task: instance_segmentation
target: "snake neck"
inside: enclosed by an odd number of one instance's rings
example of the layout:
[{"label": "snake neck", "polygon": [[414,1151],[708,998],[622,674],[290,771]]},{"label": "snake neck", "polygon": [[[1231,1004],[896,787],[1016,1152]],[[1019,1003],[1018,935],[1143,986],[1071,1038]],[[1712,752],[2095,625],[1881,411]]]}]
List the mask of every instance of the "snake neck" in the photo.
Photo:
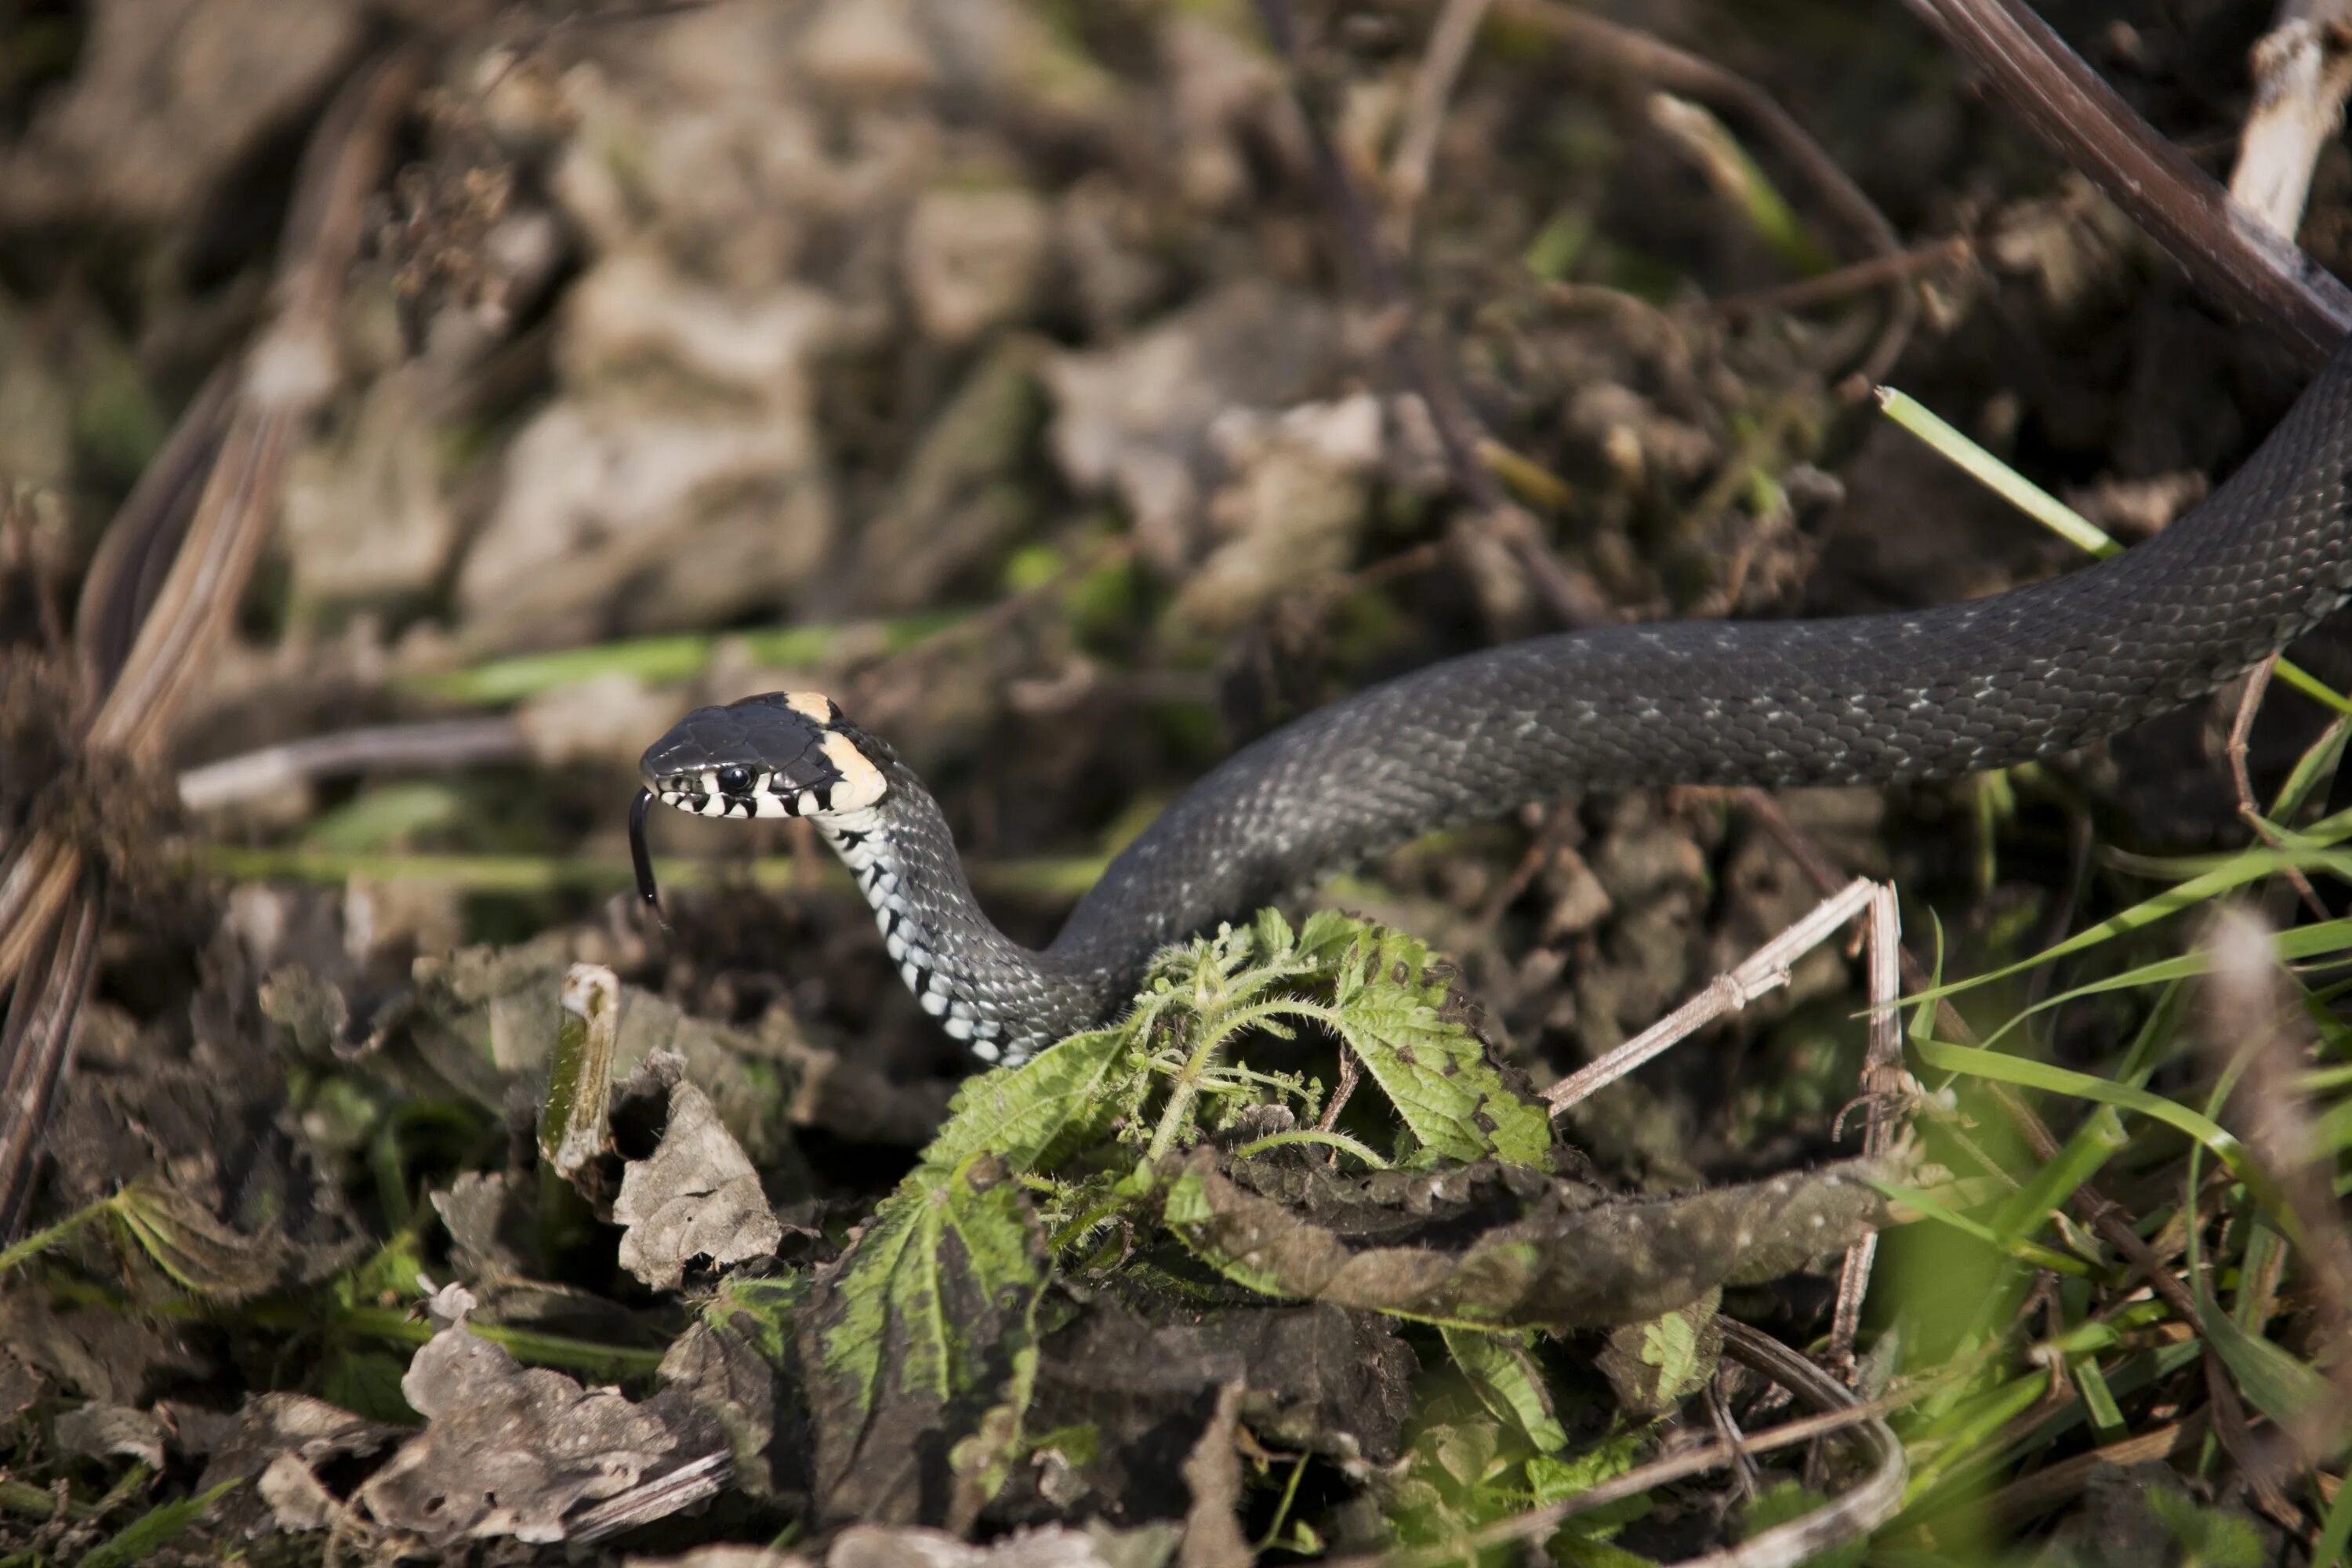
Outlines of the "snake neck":
[{"label": "snake neck", "polygon": [[872,911],[890,958],[924,1012],[985,1061],[1015,1064],[1065,1035],[1099,1023],[1122,996],[1119,976],[1082,972],[1014,942],[993,925],[972,894],[943,814],[917,777],[895,759],[887,765],[888,789],[875,805],[814,818],[818,829],[850,870]]}]

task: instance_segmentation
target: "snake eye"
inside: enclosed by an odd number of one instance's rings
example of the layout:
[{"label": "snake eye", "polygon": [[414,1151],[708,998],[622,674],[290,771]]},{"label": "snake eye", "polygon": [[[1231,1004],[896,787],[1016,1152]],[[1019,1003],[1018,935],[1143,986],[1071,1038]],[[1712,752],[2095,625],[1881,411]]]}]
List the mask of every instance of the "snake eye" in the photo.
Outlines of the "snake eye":
[{"label": "snake eye", "polygon": [[748,792],[753,780],[751,768],[740,765],[732,765],[717,770],[716,783],[719,792],[730,795],[740,795]]}]

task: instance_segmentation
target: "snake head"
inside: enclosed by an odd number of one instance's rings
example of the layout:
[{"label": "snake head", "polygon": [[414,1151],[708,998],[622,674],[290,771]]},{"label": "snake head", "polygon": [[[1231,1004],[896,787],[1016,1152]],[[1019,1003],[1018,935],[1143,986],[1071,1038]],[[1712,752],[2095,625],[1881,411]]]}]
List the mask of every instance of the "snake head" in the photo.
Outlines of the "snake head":
[{"label": "snake head", "polygon": [[640,781],[650,796],[675,809],[709,817],[829,816],[859,811],[875,805],[887,790],[886,774],[870,750],[880,747],[847,722],[831,699],[811,691],[761,694],[727,706],[698,709],[687,715],[643,754]]}]

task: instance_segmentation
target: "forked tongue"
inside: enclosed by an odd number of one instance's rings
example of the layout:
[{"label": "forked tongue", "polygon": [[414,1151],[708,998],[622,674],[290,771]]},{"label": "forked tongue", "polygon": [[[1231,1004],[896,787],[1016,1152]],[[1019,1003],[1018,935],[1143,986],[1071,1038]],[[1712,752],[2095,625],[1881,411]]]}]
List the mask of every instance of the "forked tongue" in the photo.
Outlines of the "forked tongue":
[{"label": "forked tongue", "polygon": [[665,930],[670,929],[659,905],[657,889],[646,833],[646,816],[655,798],[652,791],[641,788],[633,802],[629,822],[629,840],[636,889],[644,903]]}]

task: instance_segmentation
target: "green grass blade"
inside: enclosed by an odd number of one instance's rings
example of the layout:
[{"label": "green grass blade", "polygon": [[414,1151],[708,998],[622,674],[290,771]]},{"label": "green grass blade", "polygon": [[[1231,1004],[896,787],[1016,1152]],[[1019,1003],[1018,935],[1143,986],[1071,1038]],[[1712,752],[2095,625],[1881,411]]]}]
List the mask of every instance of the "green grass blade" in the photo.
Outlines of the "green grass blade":
[{"label": "green grass blade", "polygon": [[1891,1200],[1914,1210],[1928,1219],[1964,1234],[2002,1253],[2035,1267],[2070,1275],[2087,1276],[2095,1270],[2079,1259],[2030,1241],[2004,1237],[1984,1224],[1953,1209],[1925,1190],[1874,1179],[1870,1184]]},{"label": "green grass blade", "polygon": [[[2339,851],[2278,850],[2249,849],[2207,872],[2195,876],[2032,956],[1978,975],[1910,994],[1906,1002],[1929,1002],[2015,975],[2063,957],[2086,951],[2123,934],[2146,928],[2286,868],[2327,870],[2352,880],[2352,858]],[[2341,936],[2352,931],[2352,921],[2325,922]]]},{"label": "green grass blade", "polygon": [[2323,782],[2332,779],[2340,764],[2347,739],[2352,737],[2352,720],[2339,718],[2326,728],[2319,739],[2303,752],[2273,800],[2269,816],[2282,820],[2294,815]]},{"label": "green grass blade", "polygon": [[2147,1090],[2053,1065],[1977,1047],[1965,1047],[1933,1040],[1914,1045],[1927,1064],[1937,1069],[2086,1100],[2146,1115],[2180,1131],[2208,1150],[2251,1187],[2261,1179],[2236,1137],[2203,1114]]},{"label": "green grass blade", "polygon": [[707,634],[659,636],[496,659],[454,670],[411,675],[394,682],[402,690],[474,707],[503,705],[605,675],[623,674],[651,685],[688,679],[703,672],[722,646],[741,646],[753,663],[768,668],[805,668],[824,664],[846,645],[871,646],[887,656],[983,612],[958,608],[875,622],[789,626]]},{"label": "green grass blade", "polygon": [[1895,388],[1882,385],[1876,389],[1877,402],[1889,417],[1987,488],[2063,539],[2097,557],[2118,554],[2123,547],[2078,513],[2023,477],[1916,400]]},{"label": "green grass blade", "polygon": [[2044,1163],[2022,1186],[2001,1204],[1987,1228],[1997,1245],[2011,1248],[2034,1232],[2104,1165],[2128,1144],[2128,1137],[2114,1107],[2102,1105],[2095,1108],[2053,1159]]},{"label": "green grass blade", "polygon": [[2352,1485],[2339,1486],[2336,1498],[2328,1506],[2321,1531],[2311,1559],[2311,1568],[2336,1568],[2344,1561],[2347,1541],[2352,1541]]}]

